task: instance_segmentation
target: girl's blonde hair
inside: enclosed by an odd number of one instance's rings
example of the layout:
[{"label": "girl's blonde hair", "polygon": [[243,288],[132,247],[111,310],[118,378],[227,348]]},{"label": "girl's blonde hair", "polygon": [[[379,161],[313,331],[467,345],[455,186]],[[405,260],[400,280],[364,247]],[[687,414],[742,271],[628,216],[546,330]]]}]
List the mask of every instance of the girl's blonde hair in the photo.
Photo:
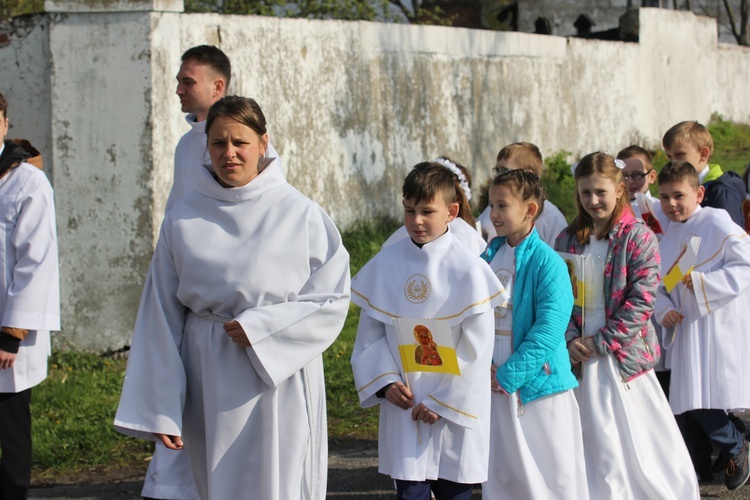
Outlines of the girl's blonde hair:
[{"label": "girl's blonde hair", "polygon": [[575,234],[578,241],[582,246],[589,242],[594,225],[591,217],[582,205],[577,187],[579,179],[597,174],[621,187],[622,195],[617,199],[614,209],[606,226],[594,236],[599,240],[607,238],[608,234],[626,210],[631,210],[627,188],[625,184],[621,169],[616,166],[614,157],[601,152],[595,152],[584,156],[575,168],[574,175],[576,182],[576,196],[577,216],[567,229],[570,234]]}]

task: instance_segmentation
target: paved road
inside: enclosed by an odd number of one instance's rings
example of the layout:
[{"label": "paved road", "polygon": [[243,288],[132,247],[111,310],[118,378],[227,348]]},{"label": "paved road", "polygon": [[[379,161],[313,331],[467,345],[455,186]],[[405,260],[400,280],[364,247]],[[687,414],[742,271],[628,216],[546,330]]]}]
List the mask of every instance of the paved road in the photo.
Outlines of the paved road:
[{"label": "paved road", "polygon": [[[377,458],[376,443],[368,441],[353,441],[332,446],[329,456],[329,468],[328,499],[350,499],[355,500],[364,499],[381,500],[396,498],[391,480],[377,473]],[[140,498],[139,494],[142,486],[142,479],[106,484],[57,486],[31,489],[30,499],[62,500],[134,500]],[[713,483],[701,487],[701,498],[722,499],[750,499],[750,485],[733,492],[726,491],[723,475],[718,475]],[[481,499],[481,491],[477,489],[473,498]]]}]

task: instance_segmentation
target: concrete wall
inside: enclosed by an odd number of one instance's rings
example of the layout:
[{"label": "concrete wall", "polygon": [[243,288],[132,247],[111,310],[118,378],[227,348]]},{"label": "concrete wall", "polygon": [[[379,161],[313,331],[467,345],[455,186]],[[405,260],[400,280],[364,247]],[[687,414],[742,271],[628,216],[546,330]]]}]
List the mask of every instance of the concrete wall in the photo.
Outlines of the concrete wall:
[{"label": "concrete wall", "polygon": [[17,116],[11,135],[28,136],[45,152],[56,193],[61,252],[64,332],[56,336],[56,345],[91,350],[116,349],[128,343],[145,275],[171,181],[173,148],[186,127],[174,92],[180,54],[188,47],[206,42],[220,46],[233,62],[234,74],[230,92],[257,98],[267,115],[271,138],[282,155],[289,181],[328,210],[340,228],[376,214],[398,215],[402,177],[416,163],[445,153],[472,168],[477,186],[487,179],[499,147],[521,139],[537,143],[547,155],[564,149],[578,156],[599,148],[613,152],[633,142],[656,145],[667,128],[682,119],[708,120],[715,111],[735,121],[750,122],[750,49],[717,44],[715,21],[683,12],[652,9],[640,10],[640,43],[632,44],[439,27],[179,13],[179,0],[142,0],[121,6],[116,0],[88,0],[102,12],[78,12],[61,0],[47,3],[59,11],[25,20],[27,29],[0,47],[0,63],[19,74],[0,83],[13,105],[31,109],[27,116]]}]

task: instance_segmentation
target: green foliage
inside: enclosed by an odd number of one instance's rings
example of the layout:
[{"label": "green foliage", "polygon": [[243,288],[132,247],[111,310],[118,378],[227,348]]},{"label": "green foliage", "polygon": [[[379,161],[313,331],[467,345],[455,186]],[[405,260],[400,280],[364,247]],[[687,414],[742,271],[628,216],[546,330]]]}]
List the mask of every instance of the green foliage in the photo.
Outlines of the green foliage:
[{"label": "green foliage", "polygon": [[43,12],[44,8],[44,0],[0,0],[0,18],[8,18],[25,14]]},{"label": "green foliage", "polygon": [[297,2],[286,0],[269,0],[265,1],[251,0],[185,0],[185,12],[197,13],[202,12],[210,12],[224,14],[256,15],[318,19],[365,20],[373,21],[377,19],[384,20],[391,20],[388,14],[388,0],[378,0],[371,2],[360,0],[304,0]]},{"label": "green foliage", "polygon": [[35,481],[49,479],[83,470],[98,469],[102,470],[113,469],[133,463],[140,463],[151,454],[153,446],[150,442],[128,438],[114,431],[113,423],[124,374],[125,360],[112,360],[89,354],[70,352],[65,353],[55,352],[49,360],[49,375],[47,380],[32,390],[32,428],[34,444],[33,463]]},{"label": "green foliage", "polygon": [[733,170],[741,175],[750,162],[750,124],[740,124],[725,120],[720,114],[714,114],[710,122],[707,127],[712,137],[714,144],[714,152],[709,163],[715,163],[720,164],[723,170]]},{"label": "green foliage", "polygon": [[566,151],[561,151],[549,156],[546,160],[546,169],[542,175],[542,182],[546,189],[549,201],[557,207],[563,214],[569,223],[576,216],[577,212],[575,201],[575,182],[571,174],[571,165],[567,160],[571,153]]},{"label": "green foliage", "polygon": [[370,220],[358,221],[347,231],[342,232],[342,236],[343,244],[350,254],[350,268],[352,276],[379,251],[383,242],[398,228],[404,223],[384,216]]}]

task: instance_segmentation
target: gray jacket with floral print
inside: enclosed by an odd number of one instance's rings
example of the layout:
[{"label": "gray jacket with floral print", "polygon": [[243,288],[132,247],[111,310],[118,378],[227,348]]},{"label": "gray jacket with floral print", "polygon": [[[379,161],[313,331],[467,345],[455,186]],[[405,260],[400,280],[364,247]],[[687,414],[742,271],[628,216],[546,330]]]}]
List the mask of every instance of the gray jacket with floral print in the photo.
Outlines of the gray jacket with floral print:
[{"label": "gray jacket with floral print", "polygon": [[[630,380],[653,368],[660,358],[660,347],[650,318],[653,313],[660,273],[660,258],[657,239],[651,230],[626,209],[608,235],[609,243],[604,272],[603,292],[605,300],[606,323],[594,336],[595,345],[600,355],[613,354],[624,381]],[[555,245],[556,250],[581,255],[584,248],[577,240],[576,236],[566,230],[558,236]],[[582,336],[581,307],[575,304],[566,334],[566,342]]]}]

